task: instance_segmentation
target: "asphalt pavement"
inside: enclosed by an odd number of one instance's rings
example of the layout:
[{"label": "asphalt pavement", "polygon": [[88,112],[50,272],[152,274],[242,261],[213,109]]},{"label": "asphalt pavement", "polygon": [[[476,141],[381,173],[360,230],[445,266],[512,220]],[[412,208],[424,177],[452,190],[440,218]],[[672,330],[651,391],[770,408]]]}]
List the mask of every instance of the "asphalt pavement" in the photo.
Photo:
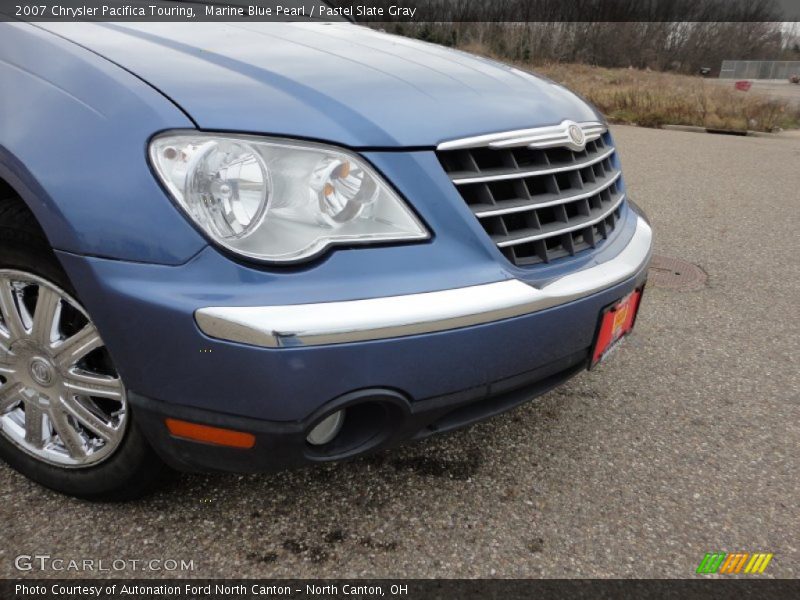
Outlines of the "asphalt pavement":
[{"label": "asphalt pavement", "polygon": [[[690,292],[649,286],[635,332],[608,362],[537,401],[472,428],[355,462],[270,475],[180,475],[163,492],[129,504],[90,504],[47,491],[0,465],[0,577],[18,577],[14,558],[21,554],[103,562],[106,568],[128,564],[117,575],[159,577],[166,571],[134,571],[131,560],[191,561],[191,569],[168,574],[192,577],[691,577],[706,552],[771,552],[775,555],[764,576],[800,577],[800,308],[800,137],[753,138],[614,127],[629,190],[654,223],[656,253],[697,264],[709,275],[706,286]],[[94,573],[49,570],[28,575],[75,577]]]}]

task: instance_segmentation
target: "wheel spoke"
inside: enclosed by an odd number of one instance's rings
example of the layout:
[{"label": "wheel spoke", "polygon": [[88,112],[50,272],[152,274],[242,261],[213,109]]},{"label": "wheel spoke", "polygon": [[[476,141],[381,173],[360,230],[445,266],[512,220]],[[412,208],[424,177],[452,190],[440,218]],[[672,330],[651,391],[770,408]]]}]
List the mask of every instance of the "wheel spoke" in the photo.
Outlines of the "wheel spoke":
[{"label": "wheel spoke", "polygon": [[31,334],[38,342],[46,347],[52,346],[52,336],[54,323],[57,323],[60,317],[61,305],[61,299],[59,295],[53,291],[43,286],[39,286],[38,291],[38,297],[34,314]]},{"label": "wheel spoke", "polygon": [[83,439],[70,423],[66,413],[59,410],[52,411],[51,420],[56,433],[69,454],[74,459],[81,459],[86,457],[87,453]]},{"label": "wheel spoke", "polygon": [[108,441],[114,438],[116,431],[112,424],[107,422],[83,405],[74,396],[69,396],[61,399],[61,407],[66,411],[81,424],[98,436]]},{"label": "wheel spoke", "polygon": [[12,383],[8,382],[1,387],[0,388],[0,415],[4,414],[16,406],[22,399],[20,392],[22,391],[24,386],[20,382]]},{"label": "wheel spoke", "polygon": [[10,280],[6,278],[0,278],[0,309],[10,337],[12,340],[21,338],[26,336],[27,332],[22,320],[17,302],[16,293],[13,288]]},{"label": "wheel spoke", "polygon": [[11,348],[12,339],[7,332],[0,328],[0,375],[4,376],[7,379],[16,373],[16,363],[14,355]]},{"label": "wheel spoke", "polygon": [[96,329],[90,322],[82,329],[56,347],[56,361],[61,368],[66,369],[72,366],[91,351],[102,346],[102,342]]},{"label": "wheel spoke", "polygon": [[64,385],[70,393],[77,395],[92,396],[96,396],[116,400],[121,402],[123,398],[122,385],[118,378],[107,376],[96,375],[72,369],[68,373],[64,378]]},{"label": "wheel spoke", "polygon": [[43,413],[39,405],[32,401],[25,402],[25,441],[37,448],[41,448],[43,444],[43,430],[42,426],[43,418]]},{"label": "wheel spoke", "polygon": [[10,351],[3,346],[2,342],[0,342],[0,375],[5,377],[7,379],[15,374],[17,369]]}]

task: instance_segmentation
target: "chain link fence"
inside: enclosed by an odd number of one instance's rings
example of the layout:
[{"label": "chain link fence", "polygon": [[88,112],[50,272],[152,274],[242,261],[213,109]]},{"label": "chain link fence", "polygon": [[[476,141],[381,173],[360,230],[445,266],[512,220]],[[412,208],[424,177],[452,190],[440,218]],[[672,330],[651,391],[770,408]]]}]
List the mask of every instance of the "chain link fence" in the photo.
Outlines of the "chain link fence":
[{"label": "chain link fence", "polygon": [[787,80],[792,74],[800,74],[800,61],[746,61],[738,60],[736,61],[723,61],[719,76],[722,79],[745,79],[768,80]]}]

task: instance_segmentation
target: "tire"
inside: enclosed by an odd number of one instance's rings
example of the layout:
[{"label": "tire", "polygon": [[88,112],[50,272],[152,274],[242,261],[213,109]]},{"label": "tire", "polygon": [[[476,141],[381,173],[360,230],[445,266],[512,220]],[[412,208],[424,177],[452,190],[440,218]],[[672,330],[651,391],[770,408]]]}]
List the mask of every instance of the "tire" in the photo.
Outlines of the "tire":
[{"label": "tire", "polygon": [[[100,501],[121,501],[141,497],[163,481],[169,470],[146,441],[126,400],[126,391],[99,337],[91,346],[85,344],[72,352],[68,343],[77,337],[75,332],[65,333],[70,325],[83,334],[93,324],[39,226],[25,205],[15,198],[0,198],[0,285],[13,291],[0,294],[0,313],[3,317],[0,331],[0,457],[20,473],[49,488],[75,497]],[[81,391],[91,390],[109,397],[77,396],[68,377],[77,372],[89,383]],[[62,355],[77,356],[87,347],[93,348],[75,364],[64,367]],[[40,297],[43,315],[56,315],[38,325]],[[80,419],[97,427],[97,434]],[[51,305],[43,298],[54,298]],[[28,427],[29,420],[39,426]]]}]

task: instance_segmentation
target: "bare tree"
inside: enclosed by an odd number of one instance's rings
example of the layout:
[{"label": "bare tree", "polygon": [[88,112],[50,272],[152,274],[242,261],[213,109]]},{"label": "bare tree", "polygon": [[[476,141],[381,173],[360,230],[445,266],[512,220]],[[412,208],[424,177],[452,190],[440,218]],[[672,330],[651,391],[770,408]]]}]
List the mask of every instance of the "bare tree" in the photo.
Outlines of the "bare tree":
[{"label": "bare tree", "polygon": [[504,59],[529,62],[577,62],[610,67],[632,67],[695,73],[702,67],[718,69],[724,59],[762,59],[783,57],[794,50],[800,55],[800,37],[797,29],[781,25],[775,0],[612,0],[496,0],[492,2],[469,0],[429,0],[419,5],[426,22],[382,24],[390,31],[442,44],[480,49]]}]

